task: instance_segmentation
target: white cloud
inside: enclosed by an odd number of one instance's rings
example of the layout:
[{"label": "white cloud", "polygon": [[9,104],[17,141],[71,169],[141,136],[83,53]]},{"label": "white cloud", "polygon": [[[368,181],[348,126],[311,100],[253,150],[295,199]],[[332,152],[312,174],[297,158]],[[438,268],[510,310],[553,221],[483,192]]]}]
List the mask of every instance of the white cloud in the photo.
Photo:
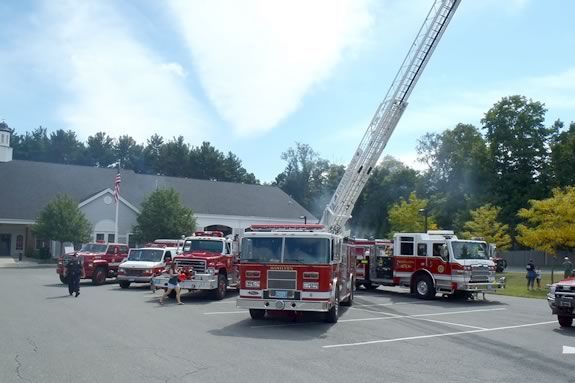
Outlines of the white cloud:
[{"label": "white cloud", "polygon": [[238,134],[243,135],[268,131],[296,109],[313,86],[328,78],[345,54],[361,45],[362,37],[370,27],[372,22],[367,1],[345,0],[334,1],[330,0],[314,1],[298,0],[281,2],[261,0],[240,1],[224,0],[204,2],[193,2],[182,0],[172,0],[169,4],[187,42],[200,80],[209,98],[221,116],[232,125]]},{"label": "white cloud", "polygon": [[41,59],[37,66],[42,66],[47,75],[55,77],[68,95],[59,109],[59,117],[67,126],[85,137],[98,131],[105,131],[114,138],[127,133],[141,143],[155,132],[167,138],[182,135],[189,140],[198,140],[204,138],[204,132],[209,130],[209,123],[200,105],[186,89],[182,79],[185,75],[185,70],[180,64],[166,60],[145,47],[132,36],[111,2],[46,1],[35,21],[38,27],[35,44],[30,54]]}]

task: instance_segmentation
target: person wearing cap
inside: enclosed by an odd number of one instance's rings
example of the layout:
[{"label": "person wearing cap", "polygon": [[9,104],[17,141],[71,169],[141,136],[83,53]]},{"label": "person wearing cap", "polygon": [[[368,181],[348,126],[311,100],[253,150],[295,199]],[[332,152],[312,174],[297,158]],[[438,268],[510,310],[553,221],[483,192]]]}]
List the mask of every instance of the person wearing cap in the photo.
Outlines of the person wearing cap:
[{"label": "person wearing cap", "polygon": [[562,264],[564,271],[564,277],[567,278],[571,277],[573,273],[573,265],[567,256],[566,258],[565,256],[564,261]]}]

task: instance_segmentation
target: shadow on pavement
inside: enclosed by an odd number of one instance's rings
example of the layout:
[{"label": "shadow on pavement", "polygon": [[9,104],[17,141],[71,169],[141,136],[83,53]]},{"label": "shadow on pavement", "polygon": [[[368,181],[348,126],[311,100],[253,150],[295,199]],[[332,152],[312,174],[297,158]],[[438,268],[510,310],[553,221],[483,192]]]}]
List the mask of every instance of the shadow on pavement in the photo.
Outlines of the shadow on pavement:
[{"label": "shadow on pavement", "polygon": [[[252,320],[246,310],[246,318],[223,328],[210,330],[209,333],[216,336],[261,339],[271,339],[287,341],[304,341],[312,339],[322,339],[326,337],[326,333],[334,324],[324,322],[324,313],[302,312],[275,312],[267,313],[265,318],[261,320]],[[348,308],[340,307],[340,318]]]}]

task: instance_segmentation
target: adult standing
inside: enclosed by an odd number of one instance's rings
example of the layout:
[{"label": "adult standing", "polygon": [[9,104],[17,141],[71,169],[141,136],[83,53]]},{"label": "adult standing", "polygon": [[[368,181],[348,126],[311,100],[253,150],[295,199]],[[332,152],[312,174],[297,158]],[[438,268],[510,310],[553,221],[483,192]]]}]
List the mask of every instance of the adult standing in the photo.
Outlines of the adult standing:
[{"label": "adult standing", "polygon": [[573,272],[573,265],[567,256],[566,258],[565,256],[564,261],[562,264],[564,271],[564,278],[568,278],[572,276]]},{"label": "adult standing", "polygon": [[526,267],[527,273],[526,277],[527,279],[527,284],[528,290],[534,290],[534,283],[537,275],[536,272],[536,268],[534,263],[533,260],[529,260],[529,261]]},{"label": "adult standing", "polygon": [[65,272],[65,276],[67,277],[69,294],[71,296],[74,292],[77,298],[80,294],[80,280],[84,273],[83,264],[81,259],[76,256],[68,261],[66,265]]}]

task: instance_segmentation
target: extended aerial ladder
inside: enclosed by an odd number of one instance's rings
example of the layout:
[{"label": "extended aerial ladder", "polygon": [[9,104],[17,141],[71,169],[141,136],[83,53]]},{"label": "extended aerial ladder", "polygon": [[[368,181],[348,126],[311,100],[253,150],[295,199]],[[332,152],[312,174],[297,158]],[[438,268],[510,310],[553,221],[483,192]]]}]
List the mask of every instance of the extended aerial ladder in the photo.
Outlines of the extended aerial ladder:
[{"label": "extended aerial ladder", "polygon": [[379,106],[363,137],[332,198],[324,211],[320,222],[332,233],[342,233],[355,204],[382,152],[404,111],[407,106],[407,101],[413,89],[458,6],[461,0],[436,0],[427,16],[397,74],[384,100]]}]

